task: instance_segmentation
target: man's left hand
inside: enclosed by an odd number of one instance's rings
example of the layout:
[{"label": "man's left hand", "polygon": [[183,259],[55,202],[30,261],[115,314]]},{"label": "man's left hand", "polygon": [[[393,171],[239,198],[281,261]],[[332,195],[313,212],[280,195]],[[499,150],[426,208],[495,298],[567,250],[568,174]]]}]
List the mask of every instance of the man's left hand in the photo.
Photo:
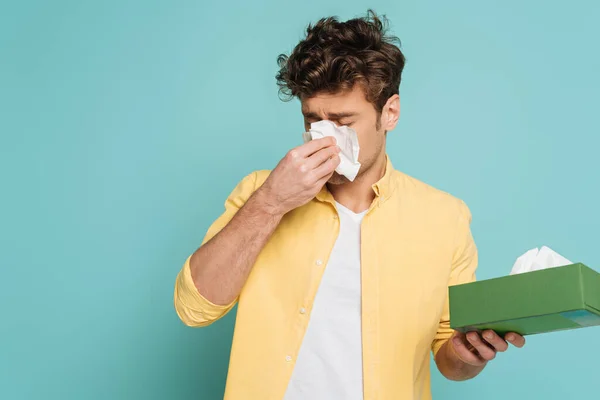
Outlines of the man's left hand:
[{"label": "man's left hand", "polygon": [[456,331],[453,336],[449,344],[457,357],[466,364],[476,367],[482,367],[489,361],[495,358],[497,353],[507,351],[509,343],[518,348],[522,348],[525,344],[525,338],[519,334],[513,333],[508,333],[503,338],[491,330],[486,330],[480,334],[477,332],[469,332],[466,334]]}]

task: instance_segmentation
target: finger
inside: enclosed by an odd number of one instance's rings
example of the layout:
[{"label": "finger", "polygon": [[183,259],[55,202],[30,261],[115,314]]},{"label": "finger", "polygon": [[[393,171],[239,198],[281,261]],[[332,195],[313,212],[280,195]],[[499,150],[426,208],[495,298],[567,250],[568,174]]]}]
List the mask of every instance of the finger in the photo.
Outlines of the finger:
[{"label": "finger", "polygon": [[326,137],[312,140],[300,146],[293,150],[300,158],[306,158],[310,156],[323,148],[336,145],[336,141],[334,137]]},{"label": "finger", "polygon": [[318,180],[315,186],[319,188],[319,190],[322,189],[325,184],[326,184],[333,174],[334,171],[332,171],[332,172]]},{"label": "finger", "polygon": [[320,166],[313,170],[315,178],[319,180],[325,176],[333,173],[335,169],[340,163],[340,158],[337,154],[332,157],[320,165]]},{"label": "finger", "polygon": [[518,348],[522,348],[525,344],[526,341],[524,337],[518,334],[514,333],[508,333],[505,337],[507,341],[513,345]]},{"label": "finger", "polygon": [[309,171],[316,168],[335,155],[339,154],[340,150],[339,146],[330,146],[322,149],[311,155],[306,161],[306,167]]},{"label": "finger", "polygon": [[484,362],[478,355],[471,351],[468,347],[468,342],[465,341],[464,337],[457,336],[452,339],[453,348],[455,352],[459,359],[468,364],[476,366],[480,365]]},{"label": "finger", "polygon": [[508,348],[508,343],[492,330],[488,330],[483,332],[483,336],[484,340],[488,343],[498,352],[505,352]]},{"label": "finger", "polygon": [[482,340],[478,333],[474,332],[469,332],[466,336],[468,341],[470,342],[484,360],[491,360],[495,358],[496,354],[495,350],[494,350],[487,344]]}]

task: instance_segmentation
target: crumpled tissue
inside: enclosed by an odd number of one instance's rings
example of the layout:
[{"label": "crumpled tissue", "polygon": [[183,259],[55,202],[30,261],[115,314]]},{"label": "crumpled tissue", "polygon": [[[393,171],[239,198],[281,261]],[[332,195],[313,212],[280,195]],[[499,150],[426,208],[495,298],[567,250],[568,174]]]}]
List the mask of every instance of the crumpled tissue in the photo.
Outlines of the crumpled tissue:
[{"label": "crumpled tissue", "polygon": [[361,166],[358,160],[360,147],[359,146],[357,133],[352,129],[346,126],[337,126],[333,121],[323,120],[311,124],[311,129],[307,132],[303,133],[303,139],[305,143],[312,140],[330,136],[334,137],[341,150],[339,154],[340,159],[340,163],[335,171],[339,174],[345,176],[348,180],[353,181],[356,177]]}]

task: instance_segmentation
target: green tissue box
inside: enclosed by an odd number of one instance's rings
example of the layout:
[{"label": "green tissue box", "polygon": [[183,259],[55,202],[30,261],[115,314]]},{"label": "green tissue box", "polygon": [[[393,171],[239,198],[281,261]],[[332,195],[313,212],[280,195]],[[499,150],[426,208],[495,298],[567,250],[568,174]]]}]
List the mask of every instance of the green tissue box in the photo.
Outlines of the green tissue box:
[{"label": "green tissue box", "polygon": [[493,330],[502,335],[511,332],[528,335],[600,325],[600,274],[580,263],[570,265],[453,286],[449,287],[450,309],[450,324],[452,328],[461,332]]}]

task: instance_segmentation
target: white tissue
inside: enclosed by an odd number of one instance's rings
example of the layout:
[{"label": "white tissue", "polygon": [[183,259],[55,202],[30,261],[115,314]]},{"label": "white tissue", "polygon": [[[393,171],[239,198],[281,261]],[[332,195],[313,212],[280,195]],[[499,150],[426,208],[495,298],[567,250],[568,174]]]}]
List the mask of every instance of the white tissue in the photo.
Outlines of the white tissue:
[{"label": "white tissue", "polygon": [[323,120],[318,122],[312,123],[309,132],[303,133],[303,138],[305,143],[311,140],[331,136],[335,138],[341,150],[339,155],[340,159],[340,163],[335,171],[339,174],[344,176],[352,182],[356,177],[361,165],[358,161],[359,149],[358,137],[356,132],[352,129],[346,126],[337,127],[333,121]]},{"label": "white tissue", "polygon": [[528,251],[517,259],[511,271],[510,275],[557,267],[573,264],[573,263],[551,249],[545,246],[540,249],[536,248]]}]

